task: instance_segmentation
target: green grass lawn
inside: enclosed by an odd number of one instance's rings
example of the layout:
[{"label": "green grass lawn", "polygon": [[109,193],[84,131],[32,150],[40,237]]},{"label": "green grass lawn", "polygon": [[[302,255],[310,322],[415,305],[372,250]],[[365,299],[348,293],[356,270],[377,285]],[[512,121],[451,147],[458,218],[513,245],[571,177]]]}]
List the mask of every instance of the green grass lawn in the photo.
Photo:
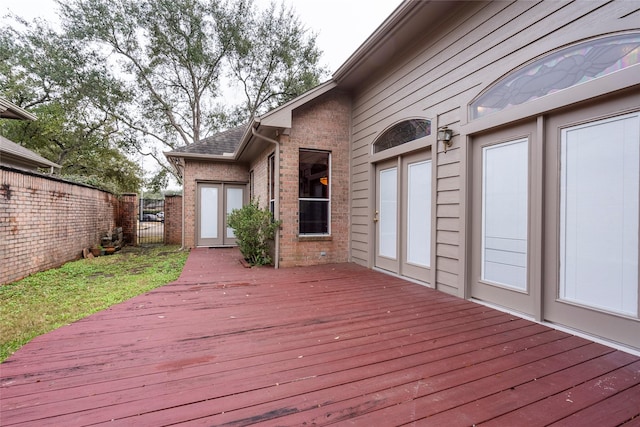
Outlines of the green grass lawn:
[{"label": "green grass lawn", "polygon": [[3,361],[22,346],[35,337],[85,317],[91,314],[175,280],[179,277],[189,252],[178,251],[179,246],[151,246],[149,247],[127,247],[113,255],[70,262],[59,268],[35,274],[9,285],[0,286],[0,361]]}]

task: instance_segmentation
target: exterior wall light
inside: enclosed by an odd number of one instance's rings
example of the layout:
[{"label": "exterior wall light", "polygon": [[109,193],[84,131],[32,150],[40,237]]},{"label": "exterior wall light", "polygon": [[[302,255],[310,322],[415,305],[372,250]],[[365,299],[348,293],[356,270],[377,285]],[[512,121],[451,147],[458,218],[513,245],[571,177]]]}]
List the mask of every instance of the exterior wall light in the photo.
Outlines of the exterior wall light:
[{"label": "exterior wall light", "polygon": [[439,129],[438,128],[437,137],[437,141],[441,141],[443,143],[444,151],[446,154],[448,148],[452,145],[453,130],[448,128],[449,127],[445,126]]}]

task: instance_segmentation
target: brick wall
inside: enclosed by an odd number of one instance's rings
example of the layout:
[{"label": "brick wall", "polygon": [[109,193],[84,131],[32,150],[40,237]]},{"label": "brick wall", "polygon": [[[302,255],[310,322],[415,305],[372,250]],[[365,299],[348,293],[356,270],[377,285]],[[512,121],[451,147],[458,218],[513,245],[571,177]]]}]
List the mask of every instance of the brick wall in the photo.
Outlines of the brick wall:
[{"label": "brick wall", "polygon": [[265,149],[262,153],[251,165],[251,169],[253,172],[253,178],[254,182],[253,187],[253,198],[259,200],[259,206],[264,209],[269,209],[269,196],[268,157],[275,152],[275,146],[272,145]]},{"label": "brick wall", "polygon": [[164,208],[165,215],[164,230],[164,238],[165,244],[182,244],[182,195],[173,195],[171,196],[166,196]]},{"label": "brick wall", "polygon": [[249,170],[248,165],[240,163],[203,161],[198,161],[187,159],[185,165],[184,176],[186,177],[183,188],[184,188],[183,194],[185,206],[184,231],[184,244],[185,248],[193,248],[196,244],[196,232],[197,186],[198,182],[210,182],[215,183],[222,182],[245,183],[249,183]]},{"label": "brick wall", "polygon": [[120,214],[118,197],[110,193],[34,173],[25,172],[6,167],[0,167],[0,284],[10,283],[36,272],[59,266],[66,262],[80,257],[83,249],[98,243],[101,236],[116,227],[116,221]]},{"label": "brick wall", "polygon": [[[350,99],[347,94],[334,91],[294,111],[292,128],[289,136],[283,135],[280,140],[280,203],[279,210],[280,218],[283,222],[280,231],[280,251],[279,255],[281,267],[339,262],[349,261],[349,200],[350,164],[349,160],[350,134]],[[298,236],[299,151],[301,148],[331,151],[331,236],[310,237]]]},{"label": "brick wall", "polygon": [[121,195],[119,202],[119,217],[117,221],[118,225],[123,228],[123,240],[126,245],[137,245],[137,241],[138,223],[137,219],[138,211],[138,196],[134,193],[130,193]]}]

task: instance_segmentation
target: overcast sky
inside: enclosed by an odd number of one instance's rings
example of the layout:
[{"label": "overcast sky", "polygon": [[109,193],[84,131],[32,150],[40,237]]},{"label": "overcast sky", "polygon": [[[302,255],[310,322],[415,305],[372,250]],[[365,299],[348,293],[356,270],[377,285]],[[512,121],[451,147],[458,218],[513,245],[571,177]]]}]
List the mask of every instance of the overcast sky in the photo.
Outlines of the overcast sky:
[{"label": "overcast sky", "polygon": [[[291,4],[306,27],[318,34],[317,44],[324,53],[322,61],[322,65],[327,65],[333,74],[348,58],[385,19],[400,4],[402,0],[285,0],[286,4]],[[30,19],[40,17],[50,20],[56,20],[56,3],[52,0],[0,0],[0,16],[4,16],[10,11],[22,17]],[[267,5],[270,0],[255,0],[258,5]]]},{"label": "overcast sky", "polygon": [[[312,31],[318,34],[317,45],[324,52],[320,65],[326,65],[332,75],[349,57],[379,26],[396,8],[403,0],[283,0],[288,4],[293,6],[303,24]],[[28,19],[39,17],[55,22],[57,18],[57,6],[54,0],[0,0],[0,19],[11,12]],[[153,165],[149,166],[149,161],[137,160],[142,162],[144,169],[154,170]],[[269,4],[270,0],[253,0],[259,5],[263,7]],[[172,181],[170,188],[175,190],[180,187]]]}]

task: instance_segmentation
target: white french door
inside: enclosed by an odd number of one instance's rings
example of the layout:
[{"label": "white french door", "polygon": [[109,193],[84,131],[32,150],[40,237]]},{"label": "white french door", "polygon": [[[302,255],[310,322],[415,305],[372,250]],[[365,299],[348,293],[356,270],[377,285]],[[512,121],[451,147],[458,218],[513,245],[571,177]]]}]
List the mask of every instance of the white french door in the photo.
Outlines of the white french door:
[{"label": "white french door", "polygon": [[398,243],[399,227],[398,220],[399,198],[398,171],[398,165],[396,160],[377,165],[376,180],[377,195],[376,208],[374,219],[376,223],[376,266],[383,269],[398,273],[399,269]]},{"label": "white french door", "polygon": [[550,122],[548,164],[548,221],[551,226],[547,229],[544,316],[547,320],[617,341],[640,349],[639,277],[640,267],[640,112],[598,118],[598,113],[610,108],[621,108],[618,103],[602,104],[585,110],[593,119],[580,123],[577,119],[586,113],[580,110],[552,118]]},{"label": "white french door", "polygon": [[431,162],[428,152],[393,158],[392,160],[376,165],[376,210],[374,218],[376,225],[376,252],[375,263],[378,268],[426,282],[430,281],[429,272],[431,253]]},{"label": "white french door", "polygon": [[529,282],[529,166],[531,141],[535,140],[535,123],[530,123],[511,129],[475,138],[473,149],[474,162],[472,214],[473,228],[472,237],[473,243],[471,297],[490,302],[528,314],[534,314],[534,306],[532,286]]},{"label": "white french door", "polygon": [[536,319],[564,326],[640,349],[640,93],[636,92],[568,109],[525,123],[488,132],[474,137],[472,142],[473,170],[472,178],[470,296],[529,315]]},{"label": "white french door", "polygon": [[227,226],[227,216],[234,209],[239,209],[243,206],[245,197],[245,185],[237,184],[215,183],[198,183],[198,191],[197,246],[226,246],[235,245],[235,235],[232,229]]}]

